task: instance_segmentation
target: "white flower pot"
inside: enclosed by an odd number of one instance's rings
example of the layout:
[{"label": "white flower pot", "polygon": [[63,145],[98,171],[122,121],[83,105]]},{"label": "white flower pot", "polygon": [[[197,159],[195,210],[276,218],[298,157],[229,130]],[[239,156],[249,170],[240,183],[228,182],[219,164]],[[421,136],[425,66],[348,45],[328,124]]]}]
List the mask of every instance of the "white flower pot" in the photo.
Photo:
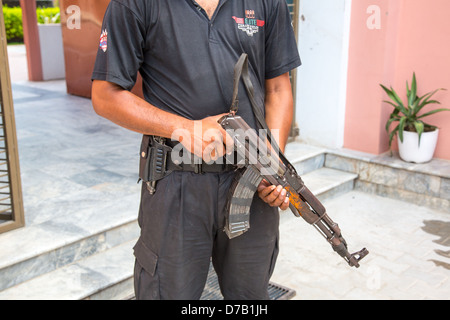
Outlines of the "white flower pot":
[{"label": "white flower pot", "polygon": [[38,28],[40,41],[41,55],[42,64],[43,80],[52,80],[65,78],[65,70],[64,51],[62,41],[62,33],[61,24],[38,24]]},{"label": "white flower pot", "polygon": [[419,143],[419,136],[416,132],[412,132],[404,131],[403,136],[403,143],[401,142],[399,136],[398,138],[399,150],[400,158],[406,162],[423,163],[430,161],[433,157],[437,143],[439,130],[428,132],[424,132],[421,137],[420,146]]}]

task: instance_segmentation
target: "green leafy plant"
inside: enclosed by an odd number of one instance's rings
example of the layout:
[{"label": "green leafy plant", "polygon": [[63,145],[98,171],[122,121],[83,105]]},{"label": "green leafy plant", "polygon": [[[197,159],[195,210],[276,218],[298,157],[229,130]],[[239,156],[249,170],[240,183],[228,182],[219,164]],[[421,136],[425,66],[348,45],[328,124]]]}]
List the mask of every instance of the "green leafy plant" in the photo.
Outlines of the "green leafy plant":
[{"label": "green leafy plant", "polygon": [[[408,82],[406,84],[406,88],[407,104],[404,104],[402,100],[392,87],[388,88],[381,84],[380,85],[392,101],[383,101],[395,107],[386,124],[386,130],[389,135],[389,146],[391,147],[393,139],[397,133],[398,134],[401,142],[403,142],[403,135],[404,131],[417,132],[419,135],[419,144],[423,132],[428,132],[436,130],[437,127],[424,122],[424,118],[433,114],[444,111],[450,111],[450,109],[442,108],[420,114],[421,110],[428,105],[436,104],[440,104],[440,102],[436,100],[431,100],[434,95],[439,91],[447,89],[441,88],[437,89],[419,97],[417,94],[417,82],[415,72],[413,76],[410,89]],[[398,125],[391,129],[391,124],[398,121]]]},{"label": "green leafy plant", "polygon": [[5,6],[2,7],[4,17],[6,33],[8,43],[15,42],[23,42],[23,37],[22,16],[22,11],[20,7],[14,7],[12,8]]},{"label": "green leafy plant", "polygon": [[[7,38],[8,43],[18,42],[19,43],[23,43],[23,34],[22,13],[22,9],[19,7],[10,7],[4,6],[2,7],[5,23],[5,27]],[[60,11],[59,7],[49,7],[45,8],[37,8],[36,15],[37,13],[37,20],[39,24],[43,24],[60,23]]]},{"label": "green leafy plant", "polygon": [[52,7],[50,8],[38,8],[37,11],[37,19],[39,24],[51,24],[60,23],[60,12],[59,7]]}]

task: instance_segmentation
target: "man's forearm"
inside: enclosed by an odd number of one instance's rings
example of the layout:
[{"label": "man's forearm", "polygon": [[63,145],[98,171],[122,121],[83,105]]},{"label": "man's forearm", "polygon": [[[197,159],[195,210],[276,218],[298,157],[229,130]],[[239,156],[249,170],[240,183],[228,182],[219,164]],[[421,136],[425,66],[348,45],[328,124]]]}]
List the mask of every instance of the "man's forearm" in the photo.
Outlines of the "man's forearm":
[{"label": "man's forearm", "polygon": [[190,130],[190,126],[192,126],[192,122],[184,118],[162,110],[150,104],[144,100],[130,92],[112,83],[97,80],[93,82],[92,93],[92,103],[95,111],[101,116],[127,129],[144,134],[160,136],[170,138],[173,132],[177,129],[183,129]]},{"label": "man's forearm", "polygon": [[180,141],[187,150],[202,158],[206,161],[215,160],[225,154],[226,150],[224,143],[232,147],[233,143],[232,139],[226,139],[226,133],[217,121],[222,115],[211,116],[200,120],[191,120],[162,110],[150,104],[144,100],[115,84],[105,81],[94,81],[92,89],[92,103],[97,114],[123,127],[133,131],[148,135],[154,135],[176,140]]},{"label": "man's forearm", "polygon": [[279,136],[279,141],[277,141],[282,151],[284,151],[290,132],[291,125],[293,120],[293,100],[291,84],[288,73],[276,78],[266,81],[266,93],[265,100],[266,122],[270,130],[278,130]]}]

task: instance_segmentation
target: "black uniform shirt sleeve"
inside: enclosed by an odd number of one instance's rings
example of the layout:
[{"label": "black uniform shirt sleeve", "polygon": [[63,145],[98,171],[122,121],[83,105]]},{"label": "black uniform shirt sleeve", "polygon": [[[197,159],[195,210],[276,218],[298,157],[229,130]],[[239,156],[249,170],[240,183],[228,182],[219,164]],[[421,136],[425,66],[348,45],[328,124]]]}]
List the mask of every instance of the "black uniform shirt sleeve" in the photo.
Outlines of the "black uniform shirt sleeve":
[{"label": "black uniform shirt sleeve", "polygon": [[139,11],[129,7],[128,4],[133,2],[120,0],[112,0],[107,9],[103,20],[102,31],[92,78],[94,80],[105,80],[116,84],[127,90],[131,90],[135,84],[138,72],[142,63],[144,55],[145,31],[145,27],[141,17],[139,15]]},{"label": "black uniform shirt sleeve", "polygon": [[292,70],[301,65],[301,61],[299,55],[293,27],[291,21],[289,10],[285,0],[273,0],[274,6],[270,17],[267,24],[266,34],[265,63],[265,78],[268,79],[274,78]]}]

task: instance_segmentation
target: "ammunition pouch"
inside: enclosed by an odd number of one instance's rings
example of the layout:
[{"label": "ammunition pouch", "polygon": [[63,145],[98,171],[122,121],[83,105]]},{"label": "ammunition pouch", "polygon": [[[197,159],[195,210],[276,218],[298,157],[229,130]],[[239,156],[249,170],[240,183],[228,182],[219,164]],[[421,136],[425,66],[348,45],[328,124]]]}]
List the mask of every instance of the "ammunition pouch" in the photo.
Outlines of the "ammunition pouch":
[{"label": "ammunition pouch", "polygon": [[[140,179],[146,182],[151,182],[160,180],[171,173],[173,170],[177,169],[174,164],[170,160],[170,153],[173,149],[165,143],[165,138],[160,137],[144,135],[142,140],[140,154],[141,157],[139,175]],[[170,165],[168,167],[168,160]]]}]

